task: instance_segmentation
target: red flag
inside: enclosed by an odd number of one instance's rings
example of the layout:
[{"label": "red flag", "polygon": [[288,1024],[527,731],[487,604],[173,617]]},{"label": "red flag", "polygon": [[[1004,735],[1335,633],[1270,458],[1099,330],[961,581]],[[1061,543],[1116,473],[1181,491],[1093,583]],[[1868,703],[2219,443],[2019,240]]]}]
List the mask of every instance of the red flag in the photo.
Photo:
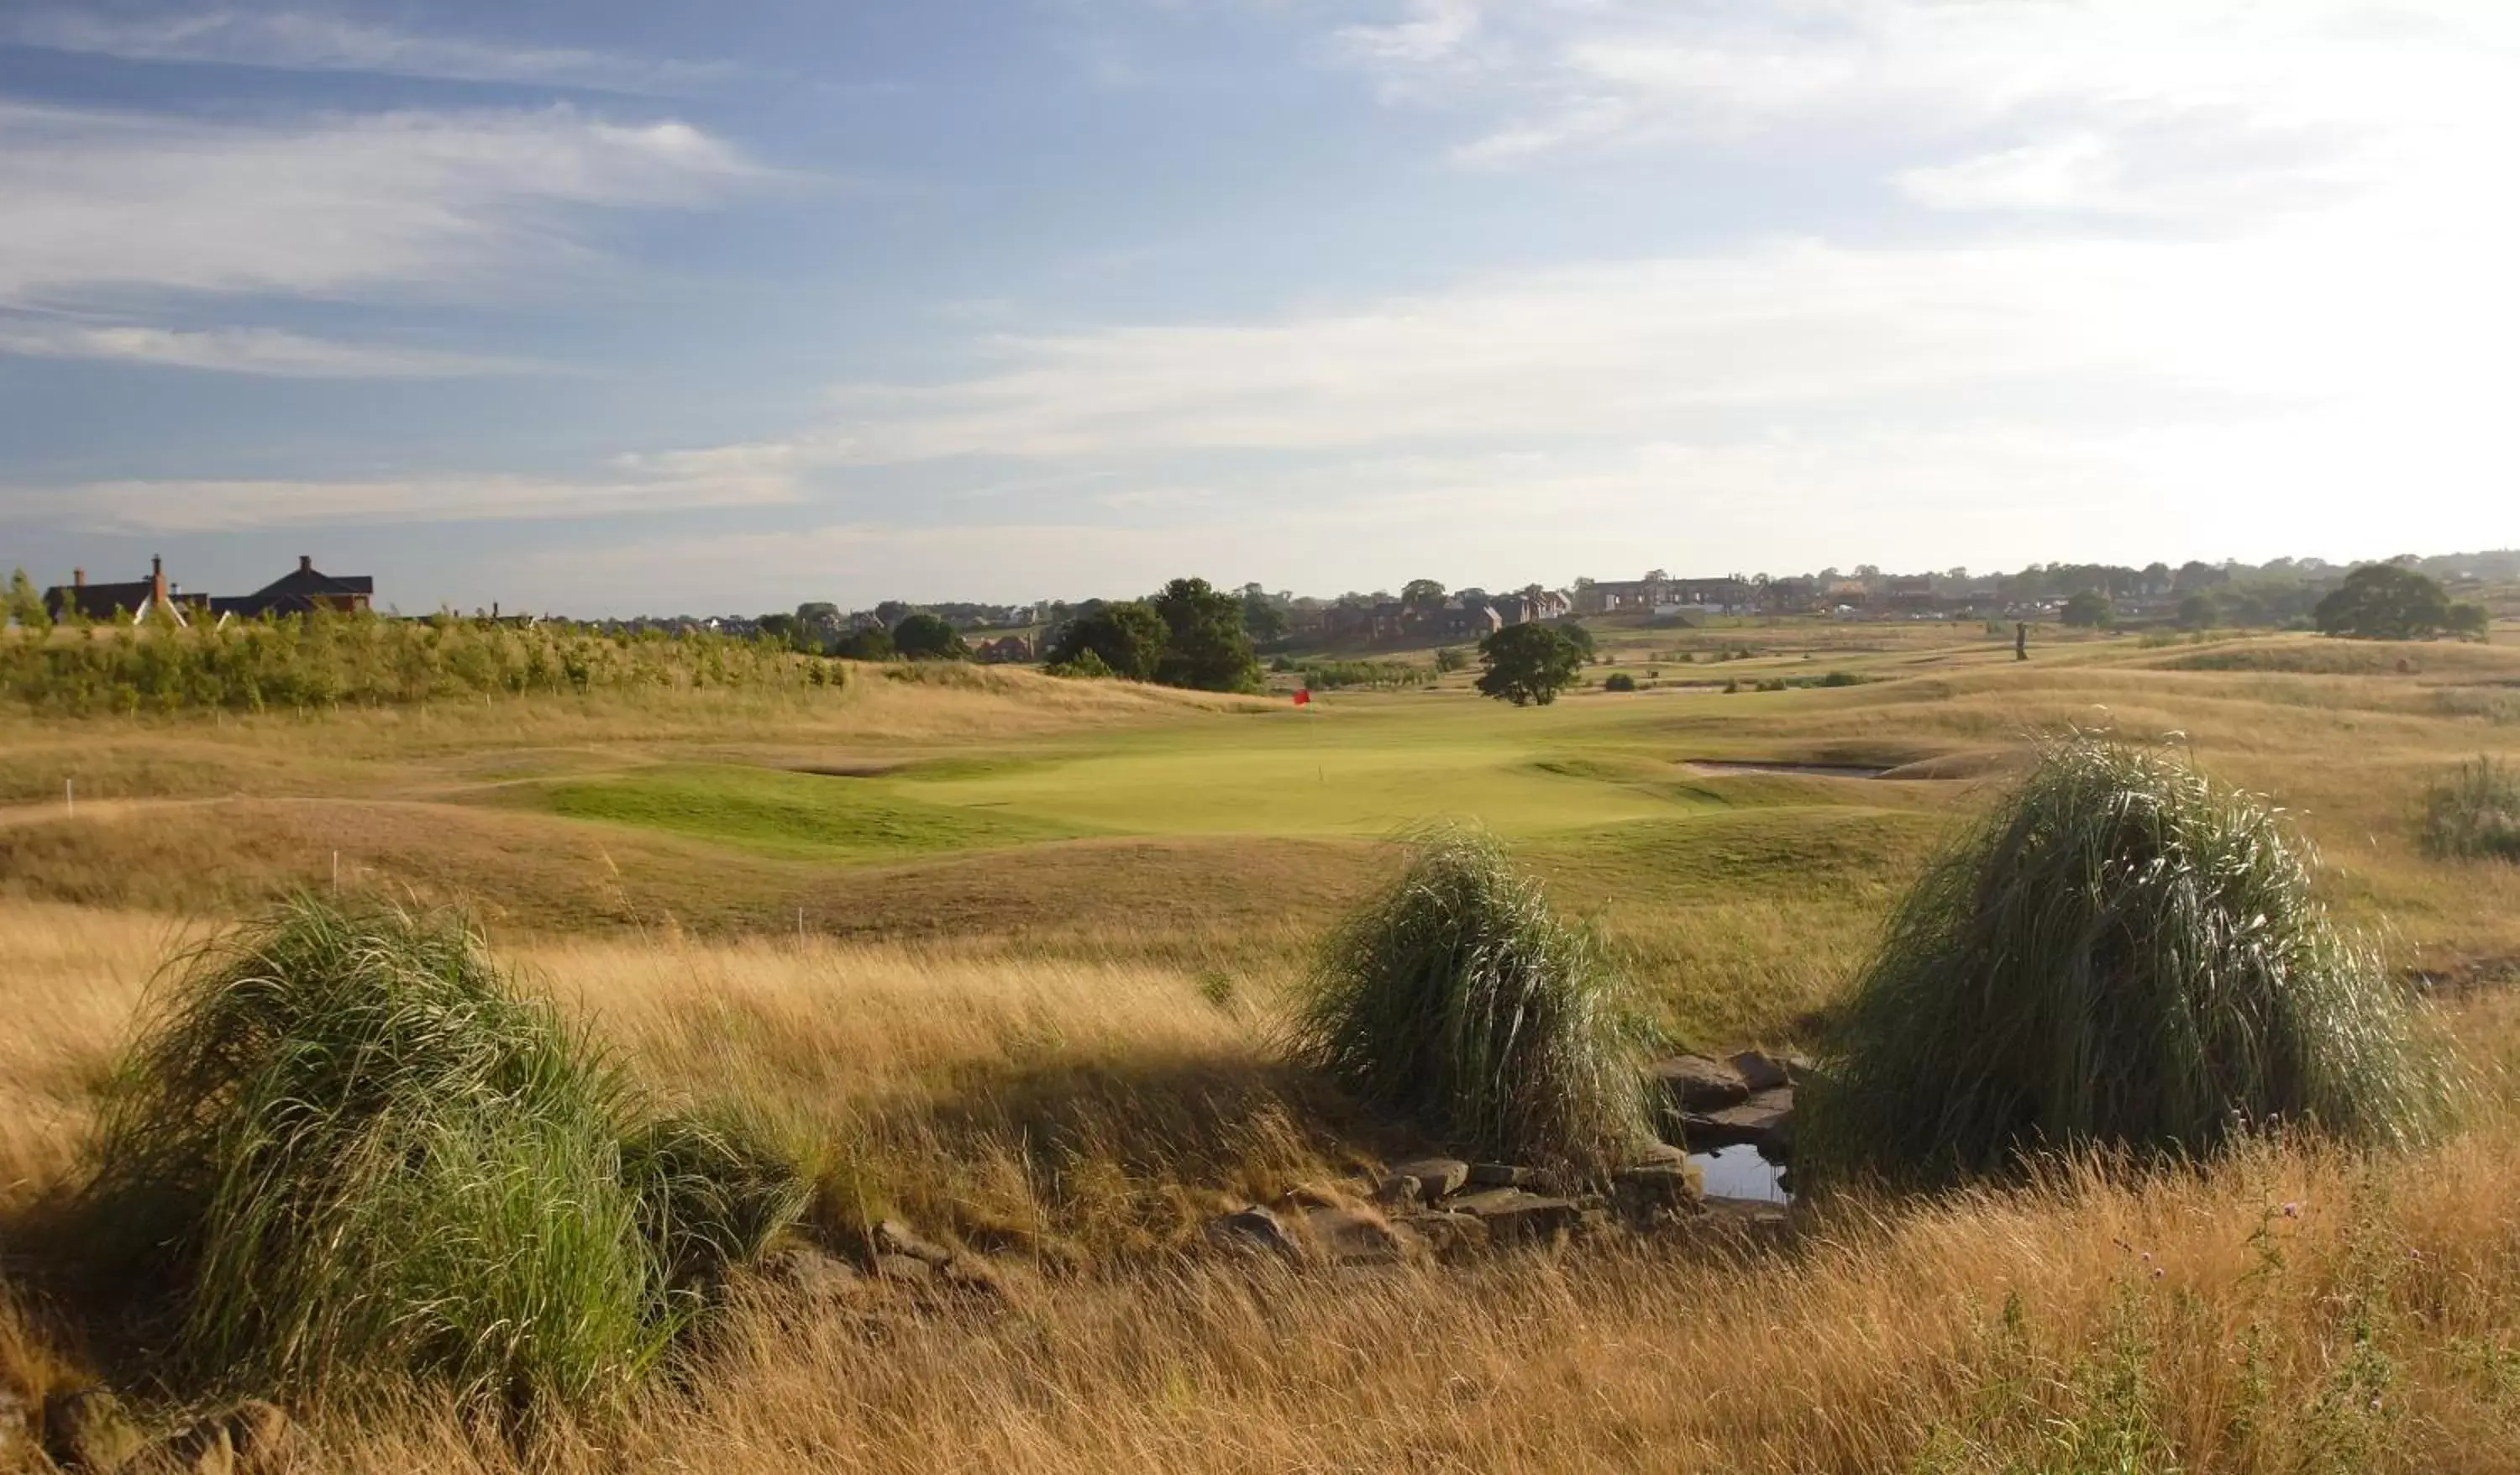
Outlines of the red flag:
[{"label": "red flag", "polygon": [[1293,695],[1293,704],[1297,706],[1305,706],[1311,704],[1312,694],[1308,688],[1298,690]]}]

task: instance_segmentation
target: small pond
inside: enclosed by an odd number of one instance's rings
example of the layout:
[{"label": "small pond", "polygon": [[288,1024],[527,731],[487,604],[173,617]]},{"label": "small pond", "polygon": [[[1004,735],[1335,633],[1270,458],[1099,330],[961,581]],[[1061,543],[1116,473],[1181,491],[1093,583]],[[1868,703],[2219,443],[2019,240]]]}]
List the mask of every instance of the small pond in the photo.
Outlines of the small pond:
[{"label": "small pond", "polygon": [[1703,1190],[1706,1196],[1781,1204],[1789,1203],[1792,1197],[1782,1182],[1786,1166],[1772,1162],[1751,1145],[1736,1145],[1689,1155],[1689,1161],[1703,1173]]}]

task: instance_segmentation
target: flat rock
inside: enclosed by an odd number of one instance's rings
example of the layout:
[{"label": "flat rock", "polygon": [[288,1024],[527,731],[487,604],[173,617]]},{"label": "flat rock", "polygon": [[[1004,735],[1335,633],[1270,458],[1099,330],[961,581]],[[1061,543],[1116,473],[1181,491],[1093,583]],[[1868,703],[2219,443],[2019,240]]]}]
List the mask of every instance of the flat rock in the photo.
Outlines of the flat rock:
[{"label": "flat rock", "polygon": [[45,1399],[43,1417],[43,1447],[54,1462],[71,1470],[111,1471],[122,1468],[145,1447],[147,1442],[111,1391],[99,1388],[55,1391]]},{"label": "flat rock", "polygon": [[1433,1211],[1406,1216],[1394,1222],[1395,1229],[1418,1237],[1438,1259],[1448,1262],[1457,1261],[1487,1249],[1489,1241],[1489,1231],[1486,1223],[1474,1214],[1444,1211]]},{"label": "flat rock", "polygon": [[1437,1157],[1418,1159],[1398,1164],[1390,1169],[1386,1182],[1407,1181],[1414,1184],[1418,1199],[1422,1202],[1433,1202],[1460,1190],[1469,1182],[1470,1165],[1462,1160]]},{"label": "flat rock", "polygon": [[143,1449],[123,1469],[127,1475],[234,1475],[238,1465],[232,1435],[224,1419],[202,1420]]},{"label": "flat rock", "polygon": [[1647,1067],[1647,1075],[1683,1112],[1710,1112],[1742,1103],[1751,1095],[1749,1086],[1731,1065],[1702,1056],[1686,1054],[1658,1060]]},{"label": "flat rock", "polygon": [[894,1254],[880,1254],[876,1257],[875,1268],[876,1276],[881,1280],[906,1284],[920,1284],[927,1281],[936,1274],[936,1267],[924,1260],[913,1256]]},{"label": "flat rock", "polygon": [[1622,1170],[1613,1176],[1614,1199],[1621,1211],[1633,1217],[1650,1215],[1658,1211],[1685,1211],[1692,1208],[1703,1195],[1703,1170],[1684,1159],[1680,1162],[1642,1165]]},{"label": "flat rock", "polygon": [[1739,1076],[1752,1094],[1783,1088],[1792,1083],[1786,1066],[1776,1058],[1756,1050],[1745,1050],[1730,1056],[1727,1062]]},{"label": "flat rock", "polygon": [[1465,1179],[1466,1186],[1473,1188],[1525,1187],[1539,1183],[1542,1176],[1539,1171],[1525,1166],[1498,1163],[1479,1163],[1468,1166]]},{"label": "flat rock", "polygon": [[1503,1187],[1466,1193],[1450,1201],[1448,1207],[1480,1219],[1492,1242],[1503,1244],[1552,1239],[1576,1228],[1582,1220],[1582,1208],[1572,1200],[1535,1194],[1517,1188]]},{"label": "flat rock", "polygon": [[1387,1222],[1377,1215],[1356,1209],[1325,1208],[1309,1211],[1304,1220],[1305,1231],[1321,1258],[1332,1264],[1394,1264],[1406,1258],[1406,1244]]},{"label": "flat rock", "polygon": [[1219,1247],[1233,1250],[1270,1252],[1293,1258],[1299,1256],[1300,1249],[1277,1215],[1267,1209],[1256,1206],[1217,1217],[1205,1227],[1206,1237]]},{"label": "flat rock", "polygon": [[1710,1228],[1763,1235],[1782,1235],[1790,1226],[1790,1212],[1785,1206],[1768,1201],[1710,1196],[1702,1200],[1703,1215],[1700,1222]]},{"label": "flat rock", "polygon": [[872,1236],[878,1255],[894,1255],[920,1260],[932,1267],[941,1267],[954,1259],[954,1252],[920,1236],[906,1222],[895,1218],[886,1218],[878,1223]]},{"label": "flat rock", "polygon": [[1792,1141],[1791,1121],[1794,1099],[1793,1088],[1785,1087],[1758,1094],[1741,1104],[1717,1111],[1688,1114],[1683,1124],[1689,1146],[1697,1151],[1737,1145],[1751,1145],[1773,1161],[1782,1161],[1790,1156]]},{"label": "flat rock", "polygon": [[762,1260],[758,1271],[764,1278],[817,1300],[851,1300],[866,1291],[866,1278],[855,1267],[810,1246],[792,1244],[780,1247]]}]

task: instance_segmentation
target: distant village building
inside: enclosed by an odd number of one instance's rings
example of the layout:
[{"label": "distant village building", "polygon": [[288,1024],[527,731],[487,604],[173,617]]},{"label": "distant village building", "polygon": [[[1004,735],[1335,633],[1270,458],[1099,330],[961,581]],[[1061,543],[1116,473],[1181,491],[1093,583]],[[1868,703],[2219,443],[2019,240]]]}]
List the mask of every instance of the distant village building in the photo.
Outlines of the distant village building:
[{"label": "distant village building", "polygon": [[980,642],[973,649],[974,658],[981,663],[1025,663],[1035,659],[1035,648],[1032,641],[1020,635],[1011,635],[1002,638]]},{"label": "distant village building", "polygon": [[1434,611],[1432,616],[1436,634],[1445,639],[1480,640],[1503,629],[1503,617],[1491,604],[1482,603],[1473,604],[1455,603]]},{"label": "distant village building", "polygon": [[210,600],[210,606],[217,614],[248,619],[282,615],[310,613],[319,608],[338,613],[364,612],[372,608],[373,579],[369,576],[331,576],[314,568],[311,556],[300,556],[297,569],[249,596]]},{"label": "distant village building", "polygon": [[185,595],[170,586],[165,576],[162,558],[153,557],[151,576],[142,580],[109,583],[89,583],[84,568],[74,569],[71,584],[47,588],[42,598],[48,616],[57,623],[80,617],[92,621],[143,621],[162,611],[180,625],[207,609],[207,598],[197,595]]},{"label": "distant village building", "polygon": [[77,616],[93,621],[128,620],[136,623],[155,617],[161,611],[180,626],[204,616],[220,620],[307,613],[319,608],[343,613],[366,611],[372,607],[373,580],[370,576],[329,576],[314,568],[310,556],[301,556],[297,569],[249,596],[217,597],[186,592],[166,580],[162,558],[153,556],[151,576],[144,580],[115,583],[89,583],[84,569],[74,569],[72,584],[46,589],[43,603],[56,622]]}]

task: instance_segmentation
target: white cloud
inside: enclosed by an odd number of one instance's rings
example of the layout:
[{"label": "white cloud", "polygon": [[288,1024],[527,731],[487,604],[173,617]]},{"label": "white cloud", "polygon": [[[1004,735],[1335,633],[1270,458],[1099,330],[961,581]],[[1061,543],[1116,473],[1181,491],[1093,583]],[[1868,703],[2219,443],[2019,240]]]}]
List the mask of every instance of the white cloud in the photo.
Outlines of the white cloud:
[{"label": "white cloud", "polygon": [[497,44],[454,37],[427,36],[335,16],[300,13],[246,13],[227,9],[134,19],[58,8],[0,22],[0,42],[144,62],[232,65],[292,70],[344,71],[485,82],[541,84],[638,93],[675,93],[724,79],[732,70],[723,64],[643,60],[573,48]]},{"label": "white cloud", "polygon": [[44,358],[104,360],[152,366],[294,379],[426,379],[536,372],[535,366],[508,359],[397,346],[342,342],[263,328],[174,330],[138,325],[103,324],[54,319],[0,317],[0,354]]},{"label": "white cloud", "polygon": [[2515,13],[2483,0],[2415,0],[2391,28],[2356,0],[2055,0],[2033,4],[1962,4],[1934,0],[1822,0],[1764,6],[1675,5],[1658,0],[1417,0],[1399,24],[1337,31],[1336,53],[1374,76],[1387,98],[1454,109],[1479,121],[1455,156],[1464,164],[1509,167],[1567,153],[1676,144],[1720,145],[1821,132],[1930,146],[1991,128],[2075,121],[2090,131],[2178,125],[2201,139],[2251,147],[2281,137],[2356,154],[2372,135],[2406,136],[2511,122]]},{"label": "white cloud", "polygon": [[517,273],[588,257],[570,231],[585,206],[698,207],[766,175],[732,147],[681,121],[618,124],[570,109],[328,116],[284,124],[243,125],[0,103],[0,303],[92,299],[100,294],[161,291],[359,296],[383,291],[470,293]]},{"label": "white cloud", "polygon": [[778,505],[799,500],[793,479],[776,474],[681,477],[566,478],[494,473],[445,473],[407,477],[349,479],[177,479],[102,481],[60,487],[0,488],[0,504],[13,517],[101,533],[193,534],[300,525],[394,524],[591,517],[680,510]]}]

